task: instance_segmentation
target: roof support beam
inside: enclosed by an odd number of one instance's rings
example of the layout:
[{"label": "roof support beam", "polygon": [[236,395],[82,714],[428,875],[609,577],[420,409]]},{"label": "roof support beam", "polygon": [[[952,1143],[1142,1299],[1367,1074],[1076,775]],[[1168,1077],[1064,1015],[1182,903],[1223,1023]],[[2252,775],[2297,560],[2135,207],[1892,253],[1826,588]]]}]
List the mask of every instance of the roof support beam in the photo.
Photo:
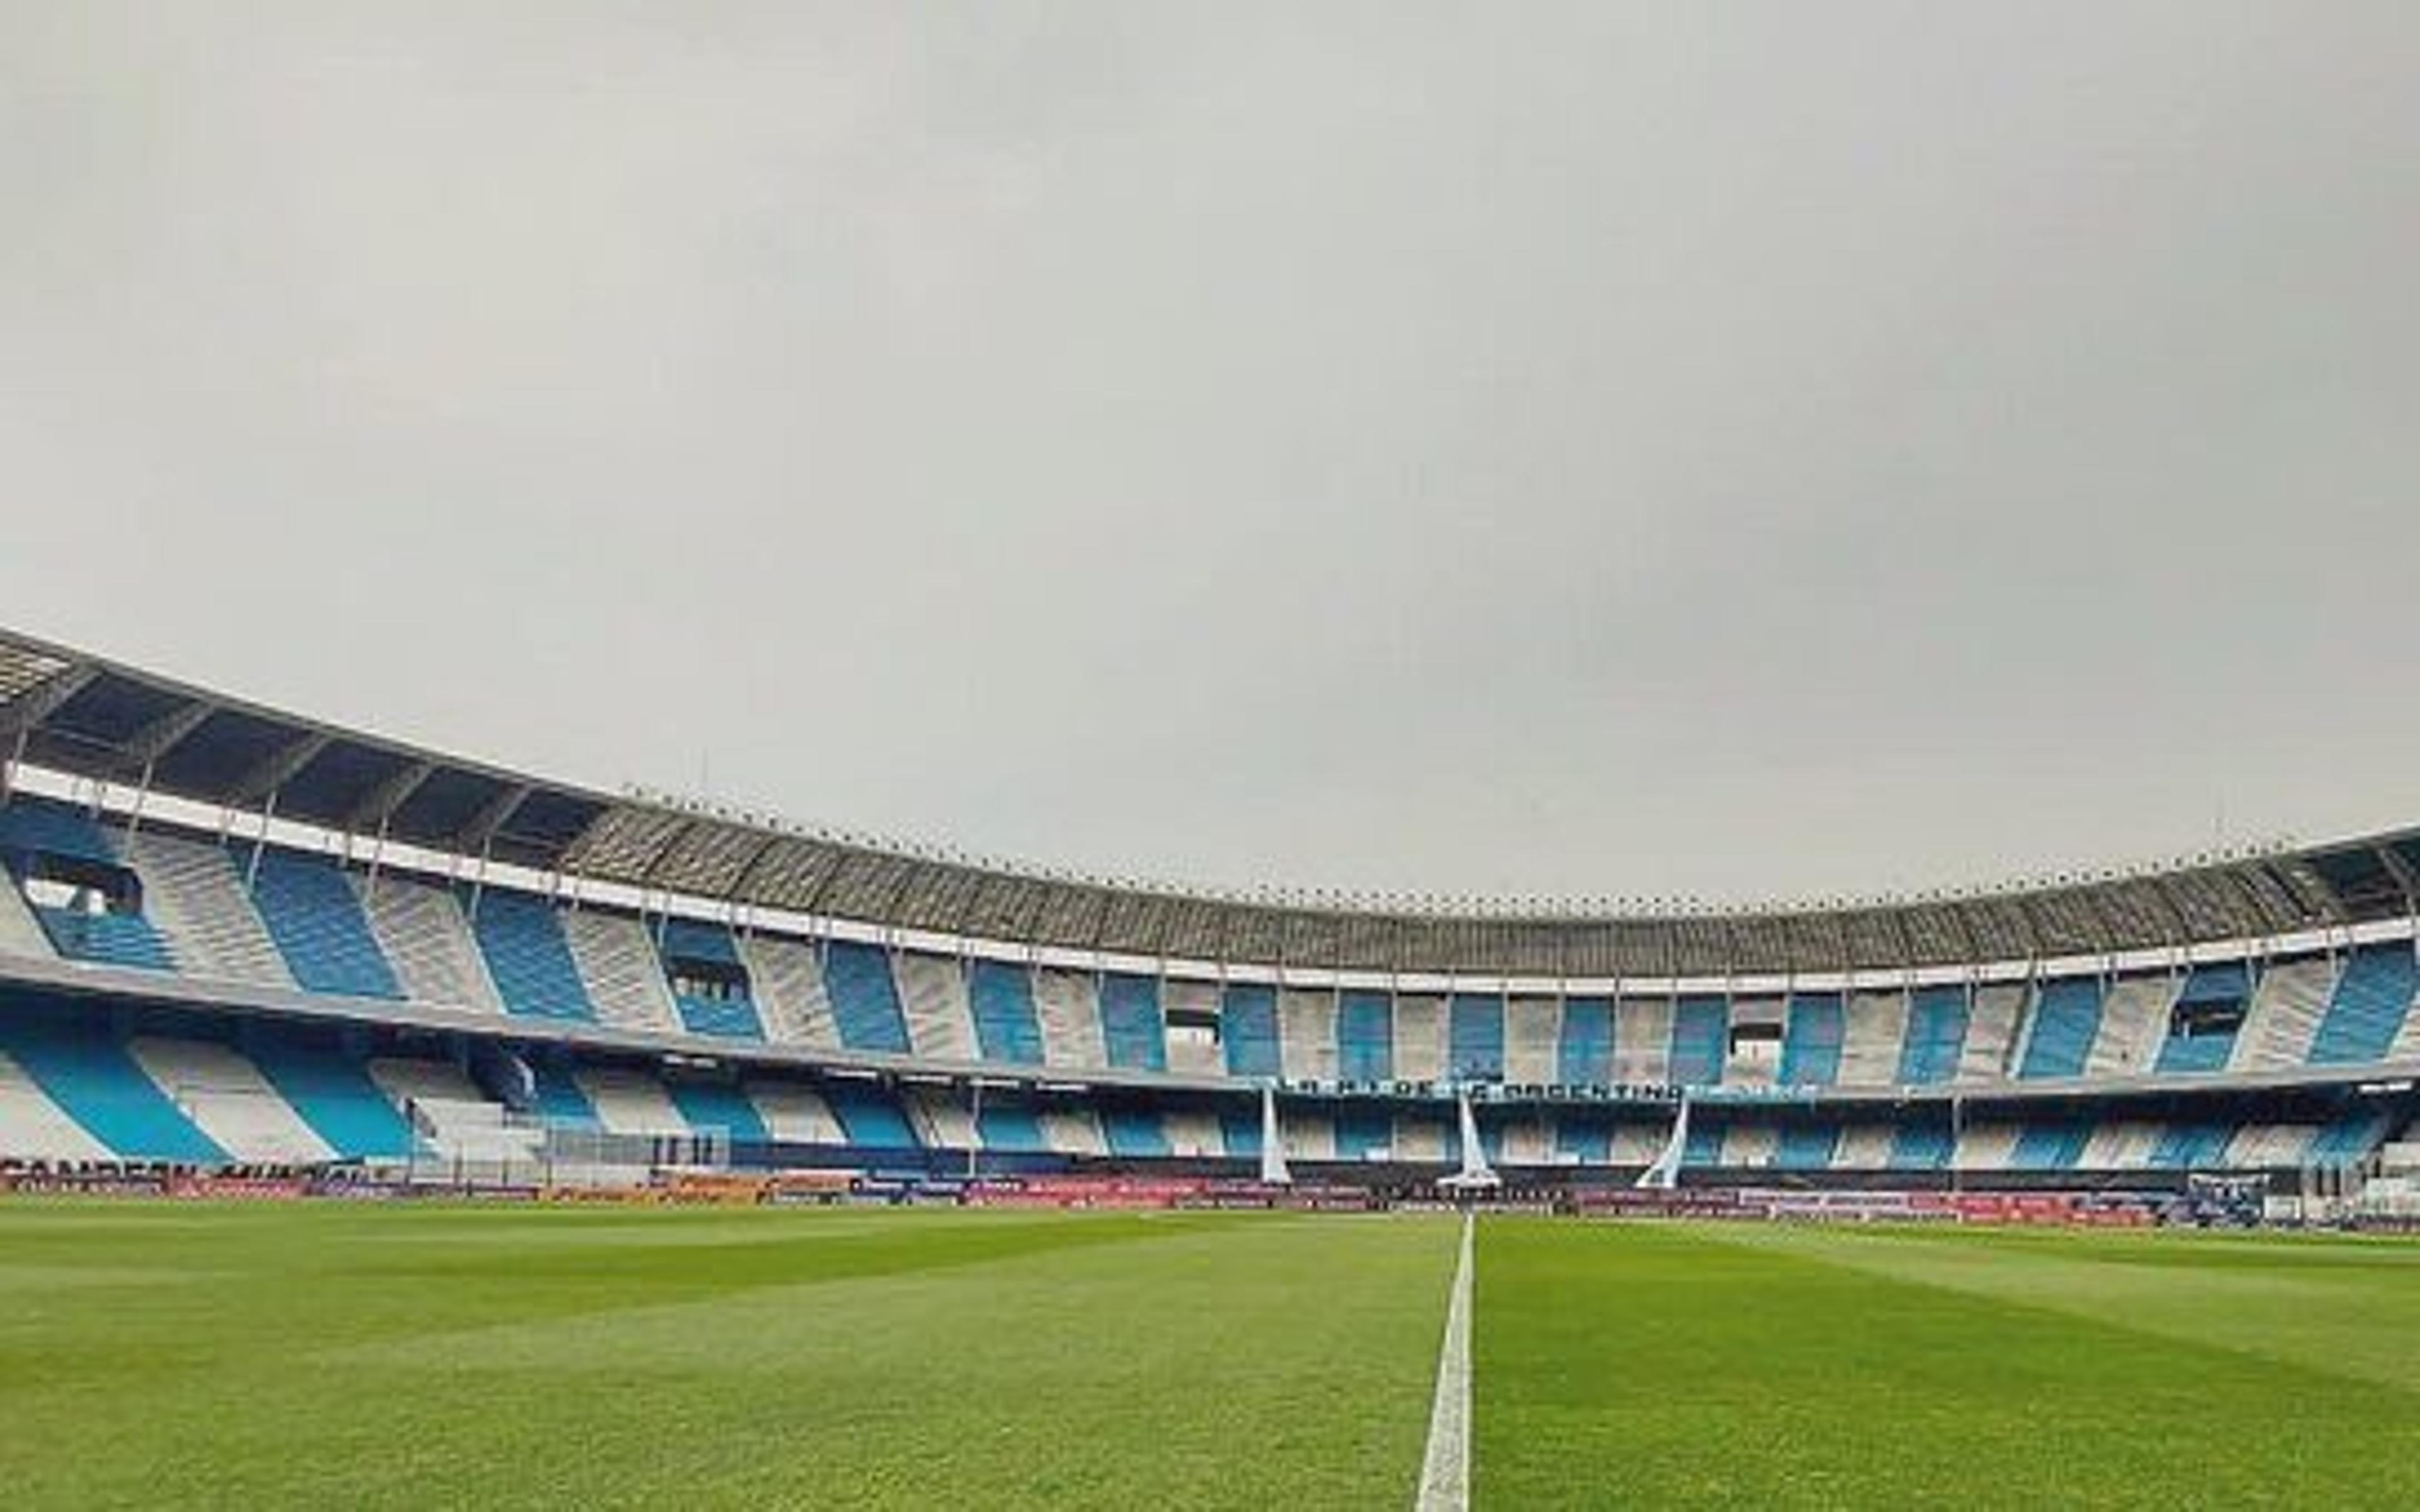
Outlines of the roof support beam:
[{"label": "roof support beam", "polygon": [[339,824],[347,834],[373,829],[382,832],[396,812],[440,769],[435,763],[420,761],[408,764],[376,785],[344,815]]},{"label": "roof support beam", "polygon": [[80,665],[63,669],[0,709],[0,739],[12,741],[34,729],[100,676],[99,668]]},{"label": "roof support beam", "polygon": [[484,856],[495,839],[535,792],[531,785],[524,783],[508,786],[473,817],[454,838],[453,843],[456,849]]},{"label": "roof support beam", "polygon": [[334,742],[333,733],[316,731],[292,741],[245,772],[234,784],[225,801],[231,806],[243,807],[266,799],[273,801],[278,791]]},{"label": "roof support beam", "polygon": [[138,730],[120,749],[119,771],[140,773],[146,784],[155,764],[221,709],[221,705],[212,700],[196,700],[163,715]]}]

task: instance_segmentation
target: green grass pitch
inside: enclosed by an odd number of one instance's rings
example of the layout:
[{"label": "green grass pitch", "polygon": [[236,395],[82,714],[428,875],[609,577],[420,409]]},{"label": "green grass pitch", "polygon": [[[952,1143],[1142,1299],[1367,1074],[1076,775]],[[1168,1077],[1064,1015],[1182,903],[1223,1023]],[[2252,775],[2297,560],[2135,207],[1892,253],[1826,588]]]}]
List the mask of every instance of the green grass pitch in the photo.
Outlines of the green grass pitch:
[{"label": "green grass pitch", "polygon": [[[212,1205],[0,1202],[0,1494],[10,1508],[94,1505],[1284,1508],[1407,1507],[1420,1465],[1457,1231],[1449,1218]],[[1629,1226],[1495,1217],[1480,1223],[1473,1332],[1476,1506],[2410,1506],[2420,1489],[2420,1245],[2322,1238]]]}]

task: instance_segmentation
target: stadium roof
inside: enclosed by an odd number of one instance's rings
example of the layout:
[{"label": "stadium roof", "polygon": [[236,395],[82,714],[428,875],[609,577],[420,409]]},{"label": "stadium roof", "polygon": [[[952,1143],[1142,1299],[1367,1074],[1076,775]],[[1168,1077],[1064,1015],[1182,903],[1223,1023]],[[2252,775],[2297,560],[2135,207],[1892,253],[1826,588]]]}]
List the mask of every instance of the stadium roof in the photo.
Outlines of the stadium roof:
[{"label": "stadium roof", "polygon": [[1440,900],[1339,893],[1224,892],[1061,872],[802,827],[680,800],[599,792],[446,755],[266,707],[33,639],[0,630],[0,752],[45,769],[194,801],[624,886],[934,933],[1135,956],[1384,972],[1538,978],[1705,977],[1875,970],[2104,955],[2287,934],[2413,914],[2420,887],[2420,829],[2315,847],[2209,856],[2140,872],[2059,878],[2053,883],[1816,905],[1737,910],[1508,900]]}]

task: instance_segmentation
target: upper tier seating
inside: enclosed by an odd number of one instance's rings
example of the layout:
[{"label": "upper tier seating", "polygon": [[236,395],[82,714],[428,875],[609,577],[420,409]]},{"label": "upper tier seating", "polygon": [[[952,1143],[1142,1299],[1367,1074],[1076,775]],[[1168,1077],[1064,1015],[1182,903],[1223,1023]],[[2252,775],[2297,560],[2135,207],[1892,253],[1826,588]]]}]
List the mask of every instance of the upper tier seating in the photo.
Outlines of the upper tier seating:
[{"label": "upper tier seating", "polygon": [[2247,969],[2239,962],[2221,965],[2199,965],[2190,971],[2177,997],[2177,1012],[2161,1042],[2153,1071],[2164,1074],[2222,1071],[2233,1057],[2240,1028],[2196,1028],[2185,1011],[2242,1011],[2251,998],[2252,985]]},{"label": "upper tier seating", "polygon": [[1284,988],[1278,994],[1278,1023],[1284,1075],[1290,1080],[1329,1082],[1338,1080],[1337,999],[1334,993]]},{"label": "upper tier seating", "polygon": [[1034,1000],[1047,1065],[1097,1070],[1108,1064],[1094,977],[1088,973],[1046,966],[1034,970]]},{"label": "upper tier seating", "polygon": [[2272,962],[2255,989],[2229,1063],[2232,1070],[2266,1070],[2304,1064],[2337,978],[2337,963],[2323,955]]},{"label": "upper tier seating", "polygon": [[831,940],[826,945],[822,972],[841,1045],[848,1049],[907,1054],[912,1048],[887,952],[877,946],[854,941]]},{"label": "upper tier seating", "polygon": [[1099,1004],[1105,1048],[1109,1067],[1156,1072],[1168,1070],[1168,1045],[1157,981],[1153,978],[1111,971],[1101,978]]},{"label": "upper tier seating", "polygon": [[1504,1079],[1505,1053],[1504,999],[1496,996],[1471,994],[1454,994],[1448,999],[1448,1076],[1459,1082],[1499,1082]]},{"label": "upper tier seating", "polygon": [[544,899],[492,887],[466,894],[463,905],[473,933],[504,1010],[513,1016],[593,1023],[597,1018],[564,932],[561,913]]},{"label": "upper tier seating", "polygon": [[2108,989],[2103,998],[2100,1026],[2085,1066],[2085,1074],[2095,1076],[2134,1075],[2149,1072],[2155,1062],[2165,1034],[2178,984],[2164,974],[2120,977]]},{"label": "upper tier seating", "polygon": [[165,939],[180,971],[196,977],[287,988],[296,983],[247,896],[236,859],[218,845],[150,829],[120,834],[128,861],[144,884],[144,912]]},{"label": "upper tier seating", "polygon": [[369,927],[382,956],[393,967],[404,995],[411,1001],[499,1015],[505,1011],[456,895],[448,889],[387,873],[363,877],[358,890]]},{"label": "upper tier seating", "polygon": [[1858,992],[1848,1000],[1838,1084],[1850,1087],[1877,1087],[1895,1084],[1904,1055],[1911,1011],[1909,995],[1903,991]]},{"label": "upper tier seating", "polygon": [[1616,1084],[1658,1085],[1670,1081],[1671,1045],[1675,1014],[1671,998],[1624,998],[1616,1005],[1613,1019],[1614,1042],[1613,1075]]},{"label": "upper tier seating", "polygon": [[105,965],[157,971],[174,971],[177,966],[163,939],[141,913],[93,912],[39,905],[34,912],[60,955]]},{"label": "upper tier seating", "polygon": [[1221,1008],[1221,1039],[1229,1074],[1255,1078],[1277,1078],[1283,1074],[1277,1021],[1277,996],[1275,989],[1258,984],[1231,984],[1225,989]]},{"label": "upper tier seating", "polygon": [[1435,1084],[1445,1080],[1448,1062],[1448,1017],[1445,998],[1435,994],[1399,994],[1394,997],[1392,1018],[1392,1049],[1393,1073],[1396,1080]]},{"label": "upper tier seating", "polygon": [[1346,991],[1340,995],[1337,1022],[1337,1063],[1340,1079],[1353,1083],[1388,1082],[1394,1076],[1392,1004],[1388,994],[1371,991]]},{"label": "upper tier seating", "polygon": [[913,1053],[927,1058],[972,1062],[979,1057],[965,971],[959,959],[916,951],[898,951],[892,957],[904,1015]]},{"label": "upper tier seating", "polygon": [[2103,985],[2098,978],[2071,978],[2044,981],[2038,988],[2018,1075],[2025,1079],[2071,1077],[2081,1075],[2101,1028]]},{"label": "upper tier seating", "polygon": [[668,1033],[677,1029],[679,1018],[663,967],[648,931],[637,918],[618,913],[576,907],[562,912],[563,935],[598,1022],[614,1027],[646,1032]]},{"label": "upper tier seating", "polygon": [[761,1041],[766,1036],[752,980],[735,937],[724,925],[677,918],[662,918],[656,924],[657,948],[682,1026],[687,1032],[720,1039]]},{"label": "upper tier seating", "polygon": [[2309,1062],[2316,1065],[2350,1064],[2384,1058],[2403,1030],[2420,976],[2411,942],[2359,947],[2347,959],[2334,995],[2310,1045]]},{"label": "upper tier seating", "polygon": [[1543,1086],[1556,1081],[1558,1038],[1559,1033],[1560,1005],[1556,998],[1540,995],[1512,995],[1506,1000],[1503,1011],[1504,1040],[1503,1081],[1515,1086]]},{"label": "upper tier seating", "polygon": [[1840,994],[1794,994],[1789,1000],[1777,1080],[1785,1087],[1826,1087],[1838,1080],[1843,1046],[1845,1006]]},{"label": "upper tier seating", "polygon": [[1023,967],[994,960],[977,959],[970,964],[971,1017],[984,1059],[1037,1066],[1044,1062],[1044,1045],[1029,972]]},{"label": "upper tier seating", "polygon": [[1895,1080],[1906,1086],[1938,1086],[1951,1081],[1958,1073],[1967,1034],[1970,1002],[1967,988],[1937,985],[1916,988],[1909,995],[1907,1026]]},{"label": "upper tier seating", "polygon": [[1571,997],[1564,1002],[1559,1038],[1555,1081],[1567,1086],[1606,1086],[1612,1083],[1613,1031],[1612,1010],[1609,1000],[1601,996]]},{"label": "upper tier seating", "polygon": [[1979,986],[1973,993],[1964,1044],[1958,1062],[1957,1080],[1962,1082],[1995,1081],[2009,1077],[2015,1059],[2016,1039],[2027,996],[2025,984],[2009,982]]},{"label": "upper tier seating", "polygon": [[390,1000],[404,996],[403,988],[372,933],[369,920],[344,868],[335,858],[269,845],[254,856],[239,853],[238,865],[249,869],[251,900],[296,982],[307,991]]},{"label": "upper tier seating", "polygon": [[1160,983],[1165,1017],[1170,1025],[1184,1024],[1187,1027],[1167,1031],[1169,1070],[1183,1075],[1217,1075],[1224,1071],[1223,1049],[1215,1031],[1204,1033],[1202,1026],[1215,1024],[1219,1012],[1219,992],[1216,983],[1171,979]]},{"label": "upper tier seating", "polygon": [[768,1040],[830,1049],[840,1047],[837,1019],[825,980],[823,964],[814,944],[780,936],[747,933],[736,941]]},{"label": "upper tier seating", "polygon": [[1721,996],[1694,995],[1683,997],[1675,1004],[1669,1057],[1669,1080],[1677,1086],[1714,1086],[1722,1083],[1724,1066],[1728,1057],[1729,1005]]}]

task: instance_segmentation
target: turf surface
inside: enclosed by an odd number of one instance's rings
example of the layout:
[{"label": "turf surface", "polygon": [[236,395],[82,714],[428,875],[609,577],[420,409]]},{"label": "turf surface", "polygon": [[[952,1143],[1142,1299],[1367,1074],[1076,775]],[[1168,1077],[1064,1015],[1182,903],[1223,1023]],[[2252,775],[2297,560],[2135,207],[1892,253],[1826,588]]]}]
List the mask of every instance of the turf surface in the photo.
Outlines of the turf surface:
[{"label": "turf surface", "polygon": [[[0,1491],[8,1505],[537,1505],[1400,1508],[1417,1479],[1456,1231],[1425,1218],[201,1206],[0,1202]],[[1482,1506],[2410,1505],[2420,1486],[2420,1245],[2205,1236],[1624,1227],[1509,1218],[1483,1221],[1477,1248],[1475,1504]]]}]

